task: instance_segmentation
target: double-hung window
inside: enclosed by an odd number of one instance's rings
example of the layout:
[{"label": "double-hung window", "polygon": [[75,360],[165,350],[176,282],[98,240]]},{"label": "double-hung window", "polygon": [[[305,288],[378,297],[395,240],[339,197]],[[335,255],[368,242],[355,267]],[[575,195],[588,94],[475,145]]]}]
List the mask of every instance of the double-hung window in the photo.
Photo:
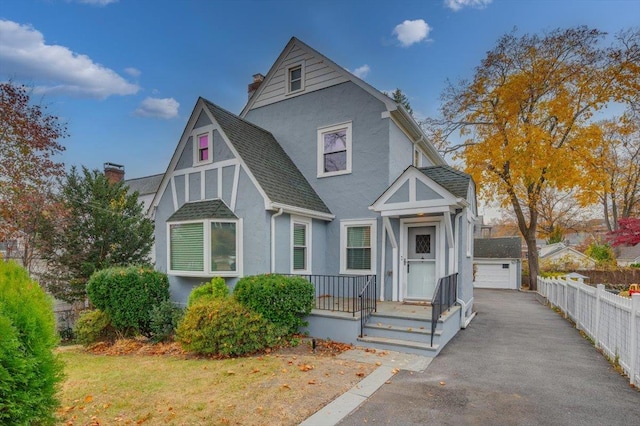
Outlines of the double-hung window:
[{"label": "double-hung window", "polygon": [[348,274],[375,274],[376,266],[376,237],[377,233],[376,224],[376,219],[370,220],[350,220],[341,222],[341,231],[340,235],[341,245],[341,273]]},{"label": "double-hung window", "polygon": [[287,68],[287,94],[299,92],[304,90],[304,63],[300,63]]},{"label": "double-hung window", "polygon": [[291,264],[292,273],[303,274],[311,274],[311,219],[293,217],[291,223],[291,245],[292,249]]},{"label": "double-hung window", "polygon": [[[171,275],[204,277],[211,276],[240,276],[242,272],[242,220],[234,217],[233,213],[219,200],[209,200],[184,204],[167,222],[168,250],[168,270]],[[217,217],[213,215],[203,218],[201,212],[212,211],[217,209],[226,209],[223,215]]]},{"label": "double-hung window", "polygon": [[317,177],[324,177],[351,173],[352,153],[352,123],[348,122],[342,124],[325,127],[318,129],[317,134],[318,153],[317,172]]},{"label": "double-hung window", "polygon": [[207,164],[213,162],[213,130],[211,126],[205,126],[207,127],[195,129],[192,135],[194,150],[194,165]]}]

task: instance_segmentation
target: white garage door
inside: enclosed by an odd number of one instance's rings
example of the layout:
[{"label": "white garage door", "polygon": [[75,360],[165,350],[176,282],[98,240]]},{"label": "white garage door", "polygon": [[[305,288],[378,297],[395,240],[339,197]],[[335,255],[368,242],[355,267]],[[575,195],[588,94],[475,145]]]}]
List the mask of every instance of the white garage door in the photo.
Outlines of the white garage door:
[{"label": "white garage door", "polygon": [[475,262],[475,274],[474,287],[479,288],[510,289],[517,289],[515,269],[516,265],[512,264],[508,261],[501,263],[491,263]]}]

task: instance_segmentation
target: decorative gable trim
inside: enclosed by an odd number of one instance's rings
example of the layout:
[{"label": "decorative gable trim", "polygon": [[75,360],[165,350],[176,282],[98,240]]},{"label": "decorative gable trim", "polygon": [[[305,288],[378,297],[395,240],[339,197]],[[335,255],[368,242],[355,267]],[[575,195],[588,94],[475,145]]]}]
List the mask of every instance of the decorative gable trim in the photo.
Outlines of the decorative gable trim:
[{"label": "decorative gable trim", "polygon": [[[384,216],[390,216],[421,213],[437,213],[446,212],[459,207],[466,207],[468,204],[465,200],[455,197],[446,189],[413,166],[409,166],[368,209],[381,213]],[[424,185],[436,194],[438,198],[425,199],[421,199],[418,195],[418,185]],[[395,194],[408,184],[409,191],[409,197],[408,201],[394,202],[393,198]]]},{"label": "decorative gable trim", "polygon": [[[199,98],[195,106],[174,152],[157,191],[150,205],[152,215],[168,185],[171,185],[174,210],[177,210],[180,204],[176,196],[176,186],[173,177],[177,175],[185,175],[185,180],[188,181],[186,177],[190,173],[213,169],[217,169],[221,172],[223,167],[235,165],[237,170],[234,173],[234,190],[232,206],[234,208],[239,172],[238,164],[243,168],[258,191],[261,195],[266,209],[270,208],[270,201],[257,181],[238,153],[235,149],[225,133],[206,106],[203,98]],[[219,162],[210,162],[206,164],[194,165],[185,169],[176,170],[177,164],[186,146],[187,142],[196,129],[196,125],[202,113],[208,117],[212,124],[205,126],[212,136],[214,130],[218,131],[227,147],[236,158]],[[218,186],[222,185],[221,174],[218,172]],[[221,187],[217,191],[218,196],[221,196]],[[193,143],[194,151],[196,150],[194,139]],[[199,128],[198,134],[204,128]]]}]

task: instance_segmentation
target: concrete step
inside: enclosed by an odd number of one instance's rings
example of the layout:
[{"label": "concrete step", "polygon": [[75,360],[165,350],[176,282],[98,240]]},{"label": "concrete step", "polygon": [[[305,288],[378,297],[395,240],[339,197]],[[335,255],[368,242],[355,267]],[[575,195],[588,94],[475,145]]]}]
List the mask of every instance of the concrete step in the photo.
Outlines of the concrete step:
[{"label": "concrete step", "polygon": [[[409,327],[401,326],[396,326],[388,324],[368,322],[364,328],[364,335],[372,337],[379,337],[396,338],[404,340],[412,340],[425,341],[431,334],[431,328],[418,324]],[[441,335],[441,330],[435,330],[434,337]]]},{"label": "concrete step", "polygon": [[381,337],[365,336],[357,339],[359,343],[363,346],[374,348],[380,350],[386,350],[402,352],[433,357],[438,353],[439,345],[434,342],[434,346],[431,348],[429,341],[428,343]]},{"label": "concrete step", "polygon": [[424,317],[417,317],[404,314],[390,313],[372,313],[367,323],[377,324],[379,323],[398,327],[413,328],[418,328],[423,327],[430,330],[431,326],[431,319]]}]

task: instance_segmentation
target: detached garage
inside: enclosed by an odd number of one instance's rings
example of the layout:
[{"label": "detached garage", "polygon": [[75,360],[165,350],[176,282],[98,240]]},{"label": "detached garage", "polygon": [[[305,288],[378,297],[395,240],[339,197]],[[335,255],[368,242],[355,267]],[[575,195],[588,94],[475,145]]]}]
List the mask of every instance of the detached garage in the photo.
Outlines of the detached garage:
[{"label": "detached garage", "polygon": [[474,288],[511,289],[517,290],[520,286],[521,274],[521,239],[518,237],[508,237],[504,238],[483,238],[474,240]]}]

